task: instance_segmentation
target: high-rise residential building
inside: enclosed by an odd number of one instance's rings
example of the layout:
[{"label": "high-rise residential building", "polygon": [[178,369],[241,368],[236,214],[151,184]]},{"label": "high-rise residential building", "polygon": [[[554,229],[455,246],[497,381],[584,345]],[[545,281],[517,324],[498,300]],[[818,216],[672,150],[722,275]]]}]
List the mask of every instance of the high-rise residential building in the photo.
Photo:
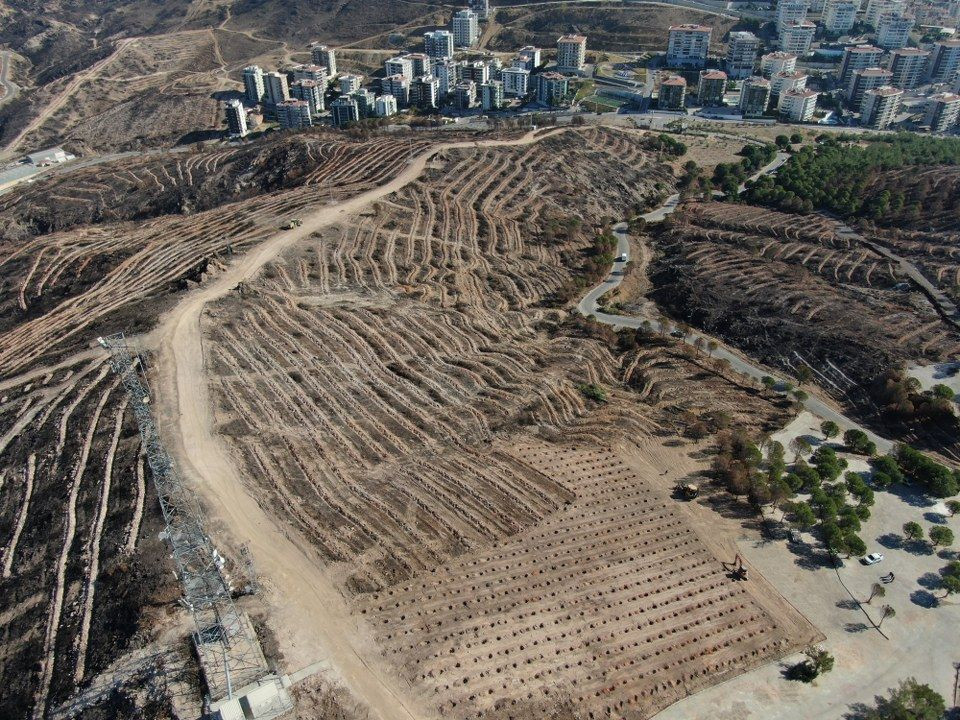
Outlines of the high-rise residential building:
[{"label": "high-rise residential building", "polygon": [[771,91],[773,94],[780,95],[790,90],[800,90],[805,89],[808,77],[806,74],[800,71],[794,71],[792,72],[782,72],[774,74],[771,79]]},{"label": "high-rise residential building", "polygon": [[723,99],[728,78],[725,72],[717,70],[702,70],[699,74],[697,90],[697,98],[700,105],[708,107],[715,107],[723,105]]},{"label": "high-rise residential building", "polygon": [[432,74],[432,61],[429,55],[422,53],[412,53],[407,56],[410,61],[414,78]]},{"label": "high-rise residential building", "polygon": [[561,74],[554,72],[544,72],[534,76],[536,79],[536,97],[537,101],[543,104],[551,106],[557,106],[563,104],[569,91],[569,80]]},{"label": "high-rise residential building", "polygon": [[541,50],[533,46],[524,46],[519,51],[517,56],[511,64],[515,67],[519,67],[527,70],[533,72],[542,65]]},{"label": "high-rise residential building", "polygon": [[928,99],[925,116],[924,123],[930,127],[931,132],[940,133],[945,133],[956,127],[960,118],[960,95],[945,92],[933,95]]},{"label": "high-rise residential building", "polygon": [[490,13],[490,7],[489,0],[469,0],[469,8],[474,12],[475,12],[480,20],[488,20]]},{"label": "high-rise residential building", "polygon": [[422,110],[436,110],[440,105],[439,79],[431,75],[423,75],[414,79],[410,85],[410,104],[415,107]]},{"label": "high-rise residential building", "polygon": [[411,81],[414,76],[413,67],[413,63],[411,59],[408,55],[404,55],[388,59],[384,62],[385,76],[398,75],[402,75]]},{"label": "high-rise residential building", "polygon": [[263,74],[265,94],[265,102],[269,105],[276,105],[290,99],[287,75],[276,72],[268,72]]},{"label": "high-rise residential building", "polygon": [[778,111],[783,119],[793,122],[808,122],[813,118],[819,94],[812,90],[804,88],[802,89],[791,89],[781,94],[779,98]]},{"label": "high-rise residential building", "polygon": [[771,84],[769,80],[754,75],[743,82],[739,107],[744,117],[759,117],[765,114],[770,101],[771,91]]},{"label": "high-rise residential building", "polygon": [[392,95],[381,95],[376,98],[375,103],[375,113],[376,117],[388,117],[394,115],[398,112],[398,107],[396,98]]},{"label": "high-rise residential building", "polygon": [[881,15],[878,22],[877,31],[877,44],[880,48],[891,50],[906,47],[914,24],[912,19],[889,13]]},{"label": "high-rise residential building", "polygon": [[434,64],[434,74],[438,79],[441,98],[445,98],[456,84],[462,80],[461,76],[462,64],[449,59]]},{"label": "high-rise residential building", "polygon": [[305,64],[297,66],[293,69],[293,77],[294,81],[306,80],[310,80],[320,84],[325,88],[328,77],[326,69],[316,64]]},{"label": "high-rise residential building", "polygon": [[229,132],[232,137],[243,137],[247,134],[248,130],[246,119],[246,111],[242,103],[239,100],[233,99],[226,102],[226,118]]},{"label": "high-rise residential building", "polygon": [[494,57],[487,60],[487,63],[489,67],[489,76],[490,80],[502,80],[501,76],[503,68],[503,61],[498,57]]},{"label": "high-rise residential building", "polygon": [[701,68],[705,66],[708,55],[712,30],[710,27],[693,24],[672,25],[669,29],[666,63],[670,67],[690,67]]},{"label": "high-rise residential building", "polygon": [[791,72],[795,70],[798,58],[796,54],[780,51],[776,51],[762,56],[760,64],[760,74],[765,77],[769,77],[779,72]]},{"label": "high-rise residential building", "polygon": [[866,91],[890,85],[892,78],[892,73],[888,70],[876,67],[854,71],[848,92],[848,96],[851,106],[856,110],[862,111],[862,105]]},{"label": "high-rise residential building", "polygon": [[362,79],[360,76],[351,74],[344,74],[339,77],[339,86],[342,95],[348,95],[359,90],[362,84]]},{"label": "high-rise residential building", "polygon": [[891,86],[881,86],[867,90],[864,94],[861,112],[861,124],[874,129],[884,129],[890,126],[895,119],[900,107],[903,91]]},{"label": "high-rise residential building", "polygon": [[360,117],[357,102],[354,98],[345,95],[336,99],[331,103],[330,107],[332,123],[335,127],[342,127],[351,123],[358,121]]},{"label": "high-rise residential building", "polygon": [[931,81],[938,83],[949,83],[953,82],[960,67],[960,39],[949,39],[935,42],[928,66]]},{"label": "high-rise residential building", "polygon": [[657,103],[657,107],[661,109],[678,110],[683,109],[685,105],[687,86],[686,80],[682,76],[674,75],[670,75],[661,81]]},{"label": "high-rise residential building", "polygon": [[479,26],[478,17],[476,13],[468,9],[463,9],[454,14],[451,25],[451,29],[454,36],[455,46],[467,48],[472,47],[477,41],[479,37]]},{"label": "high-rise residential building", "polygon": [[481,85],[481,104],[484,111],[493,111],[500,110],[504,105],[504,85],[502,81],[492,80]]},{"label": "high-rise residential building", "polygon": [[587,38],[582,35],[564,35],[557,40],[557,69],[563,72],[580,72],[583,68],[585,64]]},{"label": "high-rise residential building", "polygon": [[752,33],[744,31],[730,32],[725,66],[728,77],[732,79],[742,79],[753,75],[760,40]]},{"label": "high-rise residential building", "polygon": [[314,44],[311,49],[312,60],[314,64],[321,66],[326,70],[328,79],[333,79],[337,74],[337,63],[334,49],[324,44]]},{"label": "high-rise residential building", "polygon": [[471,80],[478,86],[490,80],[490,66],[484,61],[465,62],[461,67],[460,75],[462,80]]},{"label": "high-rise residential building", "polygon": [[315,118],[325,110],[325,102],[324,95],[325,83],[320,83],[313,80],[305,79],[296,81],[290,85],[290,93],[292,98],[306,101],[310,107],[311,118]]},{"label": "high-rise residential building", "polygon": [[880,17],[885,14],[893,14],[903,16],[906,12],[906,6],[904,0],[868,0],[864,16],[864,22],[875,29],[878,25]]},{"label": "high-rise residential building", "polygon": [[809,4],[808,0],[778,0],[774,17],[775,26],[778,34],[781,34],[786,27],[791,23],[802,22],[806,20]]},{"label": "high-rise residential building", "polygon": [[515,67],[504,68],[501,75],[504,86],[504,94],[511,97],[524,97],[529,93],[530,71],[523,68]]},{"label": "high-rise residential building", "polygon": [[375,107],[375,95],[369,89],[361,88],[350,94],[349,97],[355,100],[357,105],[358,114],[361,119],[373,116]]},{"label": "high-rise residential building", "polygon": [[303,100],[289,99],[276,104],[275,111],[278,123],[282,129],[299,129],[312,126],[312,121],[309,103]]},{"label": "high-rise residential building", "polygon": [[471,80],[466,80],[457,84],[452,91],[454,106],[460,110],[469,110],[476,106],[476,84]]},{"label": "high-rise residential building", "polygon": [[859,5],[851,0],[827,0],[826,7],[823,17],[823,24],[826,31],[832,34],[840,34],[848,32],[852,29],[856,21],[856,17]]},{"label": "high-rise residential building", "polygon": [[819,15],[823,13],[825,9],[826,4],[826,0],[812,0],[809,4],[808,11],[809,14],[815,14]]},{"label": "high-rise residential building", "polygon": [[878,67],[883,53],[881,49],[871,45],[859,45],[855,46],[848,46],[844,50],[838,73],[838,83],[841,88],[847,89],[852,80],[854,71],[871,67]]},{"label": "high-rise residential building", "polygon": [[454,54],[454,38],[452,33],[447,30],[440,29],[424,33],[424,52],[431,58],[435,60],[441,60],[453,58]]},{"label": "high-rise residential building", "polygon": [[385,77],[381,81],[381,90],[382,94],[389,94],[396,98],[398,105],[405,108],[409,103],[410,81],[402,75],[398,74]]},{"label": "high-rise residential building", "polygon": [[258,66],[252,65],[243,69],[243,79],[245,91],[245,98],[249,104],[254,105],[261,103],[265,100],[265,94],[264,75],[262,69]]},{"label": "high-rise residential building", "polygon": [[809,53],[814,37],[816,30],[816,26],[813,22],[807,21],[791,22],[787,24],[779,35],[779,44],[782,51],[795,54],[801,57]]},{"label": "high-rise residential building", "polygon": [[911,89],[919,85],[923,78],[925,73],[929,52],[916,48],[898,48],[892,52],[889,68],[892,73],[891,85],[903,89]]}]

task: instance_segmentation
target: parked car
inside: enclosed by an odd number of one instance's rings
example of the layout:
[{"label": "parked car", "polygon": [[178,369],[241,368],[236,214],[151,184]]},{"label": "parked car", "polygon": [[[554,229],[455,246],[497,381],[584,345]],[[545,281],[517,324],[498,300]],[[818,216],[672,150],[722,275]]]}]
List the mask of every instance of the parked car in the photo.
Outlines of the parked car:
[{"label": "parked car", "polygon": [[884,555],[881,553],[871,553],[862,559],[863,564],[867,565],[871,565],[876,564],[884,560]]}]

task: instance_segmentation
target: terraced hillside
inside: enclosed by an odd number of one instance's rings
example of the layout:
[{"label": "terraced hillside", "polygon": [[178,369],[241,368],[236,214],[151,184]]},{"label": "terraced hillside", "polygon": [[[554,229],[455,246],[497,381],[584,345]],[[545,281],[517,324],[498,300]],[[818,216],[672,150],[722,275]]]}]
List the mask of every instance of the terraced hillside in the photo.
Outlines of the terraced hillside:
[{"label": "terraced hillside", "polygon": [[[672,179],[636,134],[590,129],[556,135],[522,148],[464,149],[437,156],[425,176],[348,221],[315,235],[266,268],[260,278],[212,305],[202,318],[206,367],[210,370],[218,431],[244,463],[245,481],[262,504],[307,539],[375,632],[389,662],[446,717],[542,717],[561,702],[578,715],[644,717],[682,695],[815,639],[816,632],[763,584],[736,585],[653,481],[653,453],[671,453],[678,466],[691,460],[664,448],[656,435],[672,435],[681,415],[721,410],[759,424],[783,420],[784,412],[701,358],[687,356],[660,339],[621,353],[616,337],[551,307],[559,289],[575,280],[602,217],[618,215],[656,195],[655,185]],[[549,236],[543,229],[575,215],[579,232]],[[623,459],[633,453],[648,459],[636,470]],[[695,636],[716,639],[693,650]]]},{"label": "terraced hillside", "polygon": [[[140,448],[139,436],[123,392],[101,353],[89,348],[99,333],[150,329],[188,285],[202,281],[237,256],[278,232],[280,223],[304,211],[355,195],[404,169],[412,145],[405,141],[333,142],[320,136],[301,139],[285,151],[279,143],[263,148],[263,154],[175,154],[120,161],[53,178],[45,186],[6,196],[2,216],[8,228],[19,223],[22,234],[4,240],[0,260],[0,347],[0,576],[0,717],[71,717],[57,708],[91,683],[90,700],[105,717],[167,717],[170,693],[198,704],[197,688],[171,691],[172,674],[191,662],[188,649],[169,640],[187,637],[177,600],[179,592],[162,539],[158,506]],[[61,230],[47,233],[46,212],[59,204],[72,209]],[[211,209],[186,216],[168,199],[182,194]],[[414,153],[426,146],[427,139],[412,146]]]}]

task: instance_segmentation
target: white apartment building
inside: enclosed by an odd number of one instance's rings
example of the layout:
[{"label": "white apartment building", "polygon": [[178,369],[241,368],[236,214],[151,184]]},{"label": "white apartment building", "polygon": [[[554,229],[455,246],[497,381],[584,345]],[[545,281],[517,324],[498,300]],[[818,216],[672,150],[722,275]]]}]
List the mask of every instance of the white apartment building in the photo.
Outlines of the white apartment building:
[{"label": "white apartment building", "polygon": [[868,0],[864,16],[864,21],[872,27],[877,28],[880,17],[885,14],[894,14],[902,16],[906,13],[906,4],[901,0]]},{"label": "white apartment building", "polygon": [[885,14],[880,17],[877,27],[877,44],[881,49],[891,50],[906,47],[908,43],[913,24],[913,19],[891,14]]},{"label": "white apartment building", "polygon": [[385,76],[402,75],[409,80],[412,80],[414,76],[413,63],[409,55],[404,55],[389,59],[384,62]]},{"label": "white apartment building", "polygon": [[479,26],[478,15],[474,12],[468,9],[463,9],[454,14],[451,25],[451,29],[454,37],[455,46],[467,48],[472,47],[477,41],[479,37]]},{"label": "white apartment building", "polygon": [[868,90],[864,93],[863,104],[861,111],[861,124],[874,129],[884,129],[890,126],[896,117],[904,91],[890,86],[882,86]]},{"label": "white apartment building", "polygon": [[924,123],[930,127],[931,132],[940,133],[946,133],[957,125],[960,118],[960,95],[946,92],[931,96],[928,100]]},{"label": "white apartment building", "polygon": [[502,81],[493,80],[481,85],[481,104],[484,111],[495,111],[501,109],[504,105],[504,85]]},{"label": "white apartment building", "polygon": [[512,97],[524,97],[528,94],[530,87],[530,71],[523,68],[515,67],[504,68],[501,74],[505,95]]},{"label": "white apartment building", "polygon": [[469,0],[469,8],[477,14],[480,20],[488,20],[490,13],[490,7],[489,0]]},{"label": "white apartment building", "polygon": [[692,24],[672,25],[669,30],[666,62],[669,67],[694,67],[701,68],[705,66],[708,55],[712,30],[710,27]]},{"label": "white apartment building", "polygon": [[247,134],[248,130],[246,119],[246,111],[242,103],[239,100],[233,99],[226,102],[226,118],[229,132],[232,137],[243,137]]},{"label": "white apartment building", "polygon": [[483,61],[473,61],[475,62],[463,63],[461,66],[461,80],[471,80],[478,85],[490,81],[490,65]]},{"label": "white apartment building", "polygon": [[808,122],[813,118],[819,93],[808,89],[790,89],[779,96],[778,110],[782,118],[791,122]]},{"label": "white apartment building", "polygon": [[449,59],[438,63],[434,67],[434,73],[439,82],[439,90],[441,97],[445,97],[451,92],[453,87],[461,80],[461,76],[462,64]]},{"label": "white apartment building", "polygon": [[541,49],[533,46],[524,46],[519,51],[517,56],[512,63],[514,67],[521,67],[532,72],[542,65]]},{"label": "white apartment building", "polygon": [[432,70],[433,62],[429,55],[422,53],[411,53],[406,56],[410,61],[414,78],[426,75],[432,74]]},{"label": "white apartment building", "polygon": [[439,29],[424,33],[424,53],[433,59],[438,61],[453,58],[454,54],[454,36],[449,30]]},{"label": "white apartment building", "polygon": [[314,64],[321,66],[327,71],[327,75],[330,80],[337,75],[337,64],[334,49],[331,48],[324,44],[317,44],[311,47],[312,60]]},{"label": "white apartment building", "polygon": [[775,25],[778,35],[782,33],[787,26],[792,23],[802,22],[806,20],[809,4],[807,0],[781,0],[777,4],[774,17]]},{"label": "white apartment building", "polygon": [[322,84],[325,87],[328,78],[326,69],[321,66],[314,64],[307,64],[294,67],[293,72],[294,81],[309,80]]},{"label": "white apartment building", "polygon": [[806,74],[800,71],[794,71],[792,72],[782,72],[774,74],[771,79],[771,90],[773,94],[781,95],[792,90],[801,90],[805,89],[808,78]]},{"label": "white apartment building", "polygon": [[397,101],[400,106],[404,107],[409,104],[410,84],[410,80],[402,75],[398,74],[385,77],[381,81],[381,93],[388,95],[392,95]]},{"label": "white apartment building", "polygon": [[848,97],[853,108],[862,111],[862,106],[866,92],[881,87],[890,85],[893,76],[890,71],[877,67],[854,71],[848,92]]},{"label": "white apartment building", "polygon": [[856,17],[858,9],[858,3],[852,2],[852,0],[828,0],[823,18],[823,24],[826,31],[833,34],[840,34],[848,32],[852,29],[856,21]]},{"label": "white apartment building", "polygon": [[779,44],[782,51],[795,54],[801,57],[808,54],[816,31],[816,25],[812,22],[806,21],[788,23],[779,36]]},{"label": "white apartment building", "polygon": [[853,76],[854,71],[871,67],[878,67],[883,53],[881,49],[871,45],[859,45],[845,47],[838,73],[838,83],[843,88],[848,88]]},{"label": "white apartment building", "polygon": [[414,79],[410,85],[410,105],[425,110],[439,109],[440,101],[439,80],[431,75],[424,75]]},{"label": "white apartment building", "polygon": [[261,103],[265,100],[265,92],[264,75],[262,69],[256,65],[244,68],[243,73],[243,79],[245,91],[245,98],[249,104],[254,105]]},{"label": "white apartment building", "polygon": [[797,59],[798,59],[796,54],[781,51],[777,51],[763,55],[760,64],[760,72],[763,77],[770,77],[779,72],[792,72],[796,69]]},{"label": "white apartment building", "polygon": [[275,110],[278,123],[282,129],[299,129],[312,126],[312,121],[309,103],[303,100],[289,99],[277,104]]},{"label": "white apartment building", "polygon": [[950,39],[936,42],[928,65],[931,81],[939,83],[949,83],[954,81],[960,67],[960,39]]},{"label": "white apartment building", "polygon": [[360,76],[351,74],[345,74],[340,76],[339,81],[340,90],[342,95],[348,95],[355,92],[360,89],[362,83],[362,79]]},{"label": "white apartment building", "polygon": [[557,40],[557,69],[564,72],[579,72],[584,68],[585,60],[587,38],[582,35],[564,35]]},{"label": "white apartment building", "polygon": [[376,117],[388,117],[397,114],[398,110],[398,106],[396,98],[392,95],[381,95],[376,98],[374,108],[374,113]]},{"label": "white apartment building", "polygon": [[310,107],[311,118],[315,118],[325,110],[325,102],[324,95],[325,83],[320,83],[307,79],[296,81],[290,85],[290,91],[292,98],[306,101]]},{"label": "white apartment building", "polygon": [[725,64],[727,76],[731,79],[742,79],[753,75],[760,40],[752,33],[744,31],[730,32],[728,47],[728,51]]},{"label": "white apartment building", "polygon": [[265,91],[265,102],[269,105],[276,105],[290,99],[287,76],[278,72],[268,72],[263,74],[264,87]]},{"label": "white apartment building", "polygon": [[929,52],[915,48],[898,48],[892,52],[889,67],[892,73],[891,85],[903,89],[911,89],[916,87],[920,84],[925,73]]},{"label": "white apartment building", "polygon": [[455,86],[452,93],[455,107],[461,110],[468,110],[476,106],[476,84],[471,80],[467,80],[459,83]]}]

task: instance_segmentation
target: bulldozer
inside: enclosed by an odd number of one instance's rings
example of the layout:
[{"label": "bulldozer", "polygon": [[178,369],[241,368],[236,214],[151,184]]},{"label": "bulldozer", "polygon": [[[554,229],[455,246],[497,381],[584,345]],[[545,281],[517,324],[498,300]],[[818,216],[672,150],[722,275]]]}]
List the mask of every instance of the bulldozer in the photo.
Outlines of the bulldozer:
[{"label": "bulldozer", "polygon": [[302,226],[302,220],[298,218],[287,221],[281,226],[281,230],[291,230],[298,227]]},{"label": "bulldozer", "polygon": [[678,483],[674,489],[678,497],[687,500],[695,499],[699,494],[699,486],[695,484],[685,483]]}]

